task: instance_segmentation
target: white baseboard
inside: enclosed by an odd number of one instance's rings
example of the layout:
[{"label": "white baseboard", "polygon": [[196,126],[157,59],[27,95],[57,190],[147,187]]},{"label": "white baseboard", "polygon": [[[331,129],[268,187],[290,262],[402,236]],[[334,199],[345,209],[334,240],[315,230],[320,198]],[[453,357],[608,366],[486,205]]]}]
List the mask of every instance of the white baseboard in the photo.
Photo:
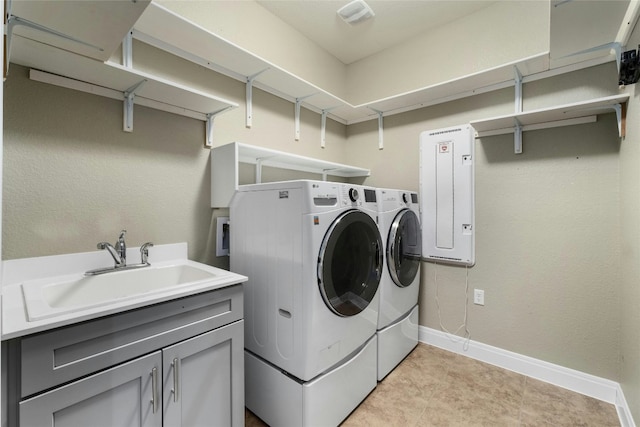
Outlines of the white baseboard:
[{"label": "white baseboard", "polygon": [[466,342],[460,337],[453,337],[443,332],[423,326],[419,326],[419,340],[424,343],[487,363],[580,393],[615,405],[619,416],[622,427],[636,427],[619,383],[599,377],[505,350],[475,341]]}]

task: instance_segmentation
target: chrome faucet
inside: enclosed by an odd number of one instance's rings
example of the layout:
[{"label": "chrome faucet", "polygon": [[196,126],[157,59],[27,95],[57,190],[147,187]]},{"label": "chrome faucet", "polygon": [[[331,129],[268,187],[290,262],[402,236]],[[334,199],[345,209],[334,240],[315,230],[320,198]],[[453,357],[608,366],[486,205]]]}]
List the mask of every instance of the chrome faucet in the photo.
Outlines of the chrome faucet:
[{"label": "chrome faucet", "polygon": [[119,256],[121,261],[121,266],[126,266],[126,245],[124,237],[126,233],[126,230],[122,230],[117,241],[115,246],[115,250]]},{"label": "chrome faucet", "polygon": [[109,242],[101,242],[97,244],[97,248],[101,250],[107,250],[114,260],[115,264],[114,267],[96,269],[87,271],[84,275],[96,275],[111,272],[146,267],[150,266],[148,259],[148,248],[153,246],[153,243],[147,242],[140,247],[141,259],[141,263],[127,266],[126,261],[126,245],[125,238],[126,230],[122,230],[114,247]]},{"label": "chrome faucet", "polygon": [[103,250],[107,250],[109,253],[113,258],[115,262],[115,268],[124,266],[123,261],[119,253],[110,243],[106,242],[101,242],[97,244],[97,249]]}]

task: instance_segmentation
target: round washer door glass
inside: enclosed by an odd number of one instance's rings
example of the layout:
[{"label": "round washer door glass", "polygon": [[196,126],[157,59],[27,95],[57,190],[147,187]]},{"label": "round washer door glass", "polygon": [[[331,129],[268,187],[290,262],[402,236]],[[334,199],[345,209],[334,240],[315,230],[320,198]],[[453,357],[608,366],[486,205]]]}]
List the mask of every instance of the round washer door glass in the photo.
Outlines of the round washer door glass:
[{"label": "round washer door glass", "polygon": [[406,209],[397,214],[393,222],[388,236],[387,253],[387,265],[391,276],[395,284],[401,287],[407,287],[413,282],[419,270],[421,259],[421,235],[419,223],[417,215],[409,209]]},{"label": "round washer door glass", "polygon": [[318,262],[318,280],[320,291],[327,306],[336,314],[342,316],[353,316],[364,310],[375,296],[379,283],[381,275],[383,251],[381,238],[376,224],[370,216],[361,211],[353,210],[345,213],[335,220],[325,235],[320,251]]}]

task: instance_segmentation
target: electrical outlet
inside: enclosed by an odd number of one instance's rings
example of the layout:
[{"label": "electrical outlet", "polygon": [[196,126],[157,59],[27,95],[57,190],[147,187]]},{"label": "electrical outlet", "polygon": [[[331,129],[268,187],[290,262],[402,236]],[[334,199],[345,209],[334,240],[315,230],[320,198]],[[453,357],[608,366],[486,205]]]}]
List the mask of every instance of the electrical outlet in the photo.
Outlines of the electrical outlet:
[{"label": "electrical outlet", "polygon": [[484,290],[478,289],[474,289],[474,304],[484,306]]}]

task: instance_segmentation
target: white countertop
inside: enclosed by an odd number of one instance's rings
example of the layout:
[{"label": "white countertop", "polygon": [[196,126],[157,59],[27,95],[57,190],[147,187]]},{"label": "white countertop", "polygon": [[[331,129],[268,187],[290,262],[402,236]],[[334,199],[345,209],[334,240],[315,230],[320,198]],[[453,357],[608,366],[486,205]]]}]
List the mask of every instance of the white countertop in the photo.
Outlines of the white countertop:
[{"label": "white countertop", "polygon": [[[22,286],[23,282],[48,278],[54,281],[61,276],[77,275],[89,270],[114,265],[111,256],[105,251],[101,251],[2,261],[2,340],[14,338],[54,328],[113,314],[194,294],[221,288],[244,282],[247,277],[214,267],[188,260],[186,242],[177,244],[159,245],[149,248],[149,262],[154,266],[190,265],[215,274],[215,279],[184,286],[178,286],[149,294],[144,294],[113,301],[108,304],[59,315],[50,318],[29,322]],[[139,248],[127,248],[127,258],[132,264],[137,262],[139,256]]]}]

